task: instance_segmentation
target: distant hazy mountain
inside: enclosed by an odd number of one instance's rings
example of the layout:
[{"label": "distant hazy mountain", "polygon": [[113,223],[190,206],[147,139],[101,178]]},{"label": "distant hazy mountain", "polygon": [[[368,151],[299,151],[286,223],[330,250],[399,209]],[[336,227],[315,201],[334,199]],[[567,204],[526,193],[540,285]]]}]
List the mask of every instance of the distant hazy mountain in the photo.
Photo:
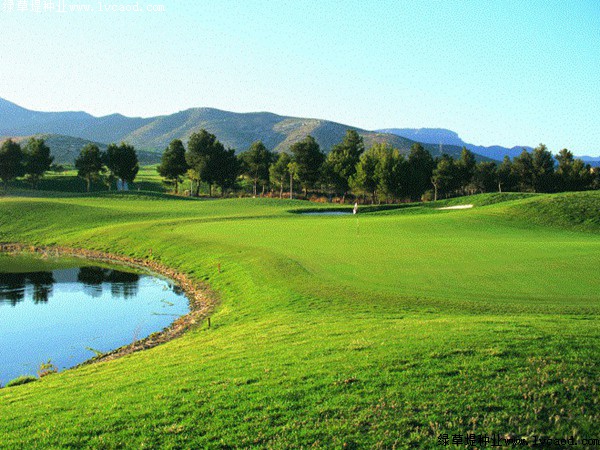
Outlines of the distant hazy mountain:
[{"label": "distant hazy mountain", "polygon": [[[408,128],[392,128],[379,130],[380,132],[393,134],[419,142],[439,145],[441,142],[446,152],[446,145],[456,146],[462,148],[463,146],[477,154],[495,160],[502,160],[506,154],[512,158],[519,155],[525,149],[531,152],[534,148],[526,146],[517,146],[510,148],[499,146],[492,146],[488,147],[475,145],[464,142],[456,132],[447,129],[429,128],[414,129]],[[600,157],[581,156],[580,159],[594,167],[600,167]]]},{"label": "distant hazy mountain", "polygon": [[462,148],[463,146],[475,153],[496,160],[502,160],[506,154],[512,158],[520,154],[524,148],[529,151],[534,150],[530,147],[526,146],[517,146],[510,148],[499,146],[494,146],[486,147],[467,143],[462,140],[456,132],[447,129],[429,128],[414,129],[408,128],[394,128],[390,129],[383,129],[378,131],[390,133],[420,142],[431,144],[437,144],[457,146]]},{"label": "distant hazy mountain", "polygon": [[582,157],[577,157],[582,160],[586,163],[591,165],[593,167],[600,167],[600,157],[594,157],[584,156],[580,156]]},{"label": "distant hazy mountain", "polygon": [[[395,134],[369,131],[325,120],[282,116],[267,112],[251,113],[235,113],[209,108],[194,108],[169,115],[146,118],[131,118],[118,114],[101,117],[96,117],[84,112],[40,112],[28,110],[8,101],[0,99],[0,136],[9,137],[37,134],[45,134],[67,136],[107,144],[113,142],[125,141],[134,145],[137,149],[161,153],[173,139],[181,139],[186,143],[191,134],[203,128],[214,134],[226,146],[244,152],[255,140],[262,140],[268,148],[278,151],[285,151],[294,143],[311,134],[325,151],[329,151],[332,146],[340,142],[349,128],[355,129],[364,138],[367,148],[377,142],[385,142],[407,153],[414,141]],[[460,153],[461,147],[446,145],[443,151],[457,157]],[[438,145],[423,145],[435,156],[439,154]]]},{"label": "distant hazy mountain", "polygon": [[0,98],[0,136],[24,136],[38,134],[56,134],[77,137],[93,141],[107,143],[119,141],[119,138],[145,125],[151,119],[130,118],[117,114],[97,118],[85,112],[41,112],[28,110],[6,100]]}]

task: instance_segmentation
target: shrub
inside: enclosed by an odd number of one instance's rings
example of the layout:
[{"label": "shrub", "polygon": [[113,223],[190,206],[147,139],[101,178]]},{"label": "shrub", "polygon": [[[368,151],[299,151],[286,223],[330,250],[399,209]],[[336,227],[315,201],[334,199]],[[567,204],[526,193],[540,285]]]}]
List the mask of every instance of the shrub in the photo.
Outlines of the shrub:
[{"label": "shrub", "polygon": [[26,376],[20,376],[10,381],[6,384],[6,387],[11,387],[25,384],[39,380],[36,377],[28,375],[24,375]]},{"label": "shrub", "polygon": [[435,200],[434,199],[434,193],[432,190],[428,190],[422,195],[421,199],[423,202],[427,202]]},{"label": "shrub", "polygon": [[39,378],[42,378],[48,375],[58,372],[58,368],[50,361],[52,360],[48,360],[46,363],[42,363],[39,368],[38,373]]}]

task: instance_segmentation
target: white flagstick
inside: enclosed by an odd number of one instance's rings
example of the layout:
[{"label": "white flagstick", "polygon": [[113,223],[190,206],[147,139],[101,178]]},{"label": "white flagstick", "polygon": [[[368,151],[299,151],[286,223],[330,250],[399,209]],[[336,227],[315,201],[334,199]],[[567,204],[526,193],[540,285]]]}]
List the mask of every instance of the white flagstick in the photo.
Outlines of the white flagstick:
[{"label": "white flagstick", "polygon": [[357,231],[357,236],[360,236],[359,228],[359,224],[358,211],[358,203],[356,202],[354,206],[353,213],[356,217]]}]

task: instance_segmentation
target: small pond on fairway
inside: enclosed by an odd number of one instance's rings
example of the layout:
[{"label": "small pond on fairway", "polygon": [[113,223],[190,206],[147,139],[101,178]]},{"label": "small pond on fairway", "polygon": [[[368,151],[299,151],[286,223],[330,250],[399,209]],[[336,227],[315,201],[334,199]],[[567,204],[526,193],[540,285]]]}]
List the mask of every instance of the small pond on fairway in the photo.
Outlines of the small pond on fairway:
[{"label": "small pond on fairway", "polygon": [[50,360],[60,370],[71,367],[93,357],[99,352],[104,353],[143,338],[170,325],[176,318],[189,313],[188,299],[170,281],[120,266],[111,266],[83,260],[65,258],[46,260],[28,256],[10,256],[0,254],[0,385],[4,386],[8,381],[21,375],[36,375],[40,364]]}]

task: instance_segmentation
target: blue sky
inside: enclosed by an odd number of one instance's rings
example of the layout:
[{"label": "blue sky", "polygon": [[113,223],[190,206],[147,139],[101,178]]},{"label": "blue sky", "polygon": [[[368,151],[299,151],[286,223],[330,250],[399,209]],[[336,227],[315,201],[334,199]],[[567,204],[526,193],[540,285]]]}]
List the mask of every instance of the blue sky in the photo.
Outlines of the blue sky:
[{"label": "blue sky", "polygon": [[[66,5],[88,4],[95,12],[57,12],[59,0],[54,0],[55,9],[39,12],[17,10],[18,0],[14,0],[12,11],[0,11],[0,96],[32,110],[84,110],[98,116],[118,112],[131,116],[167,114],[191,107],[207,106],[239,112],[269,111],[285,115],[324,118],[368,129],[396,127],[437,127],[455,130],[467,142],[483,145],[536,145],[542,141],[555,153],[565,146],[578,154],[600,155],[600,3],[594,0],[562,1],[402,1],[226,1],[146,0],[137,2],[143,11],[149,5],[164,5],[164,12],[101,12],[99,6],[135,4],[131,1],[66,0]],[[5,9],[11,9],[11,0],[0,0]],[[36,0],[28,0],[29,10]]]}]

